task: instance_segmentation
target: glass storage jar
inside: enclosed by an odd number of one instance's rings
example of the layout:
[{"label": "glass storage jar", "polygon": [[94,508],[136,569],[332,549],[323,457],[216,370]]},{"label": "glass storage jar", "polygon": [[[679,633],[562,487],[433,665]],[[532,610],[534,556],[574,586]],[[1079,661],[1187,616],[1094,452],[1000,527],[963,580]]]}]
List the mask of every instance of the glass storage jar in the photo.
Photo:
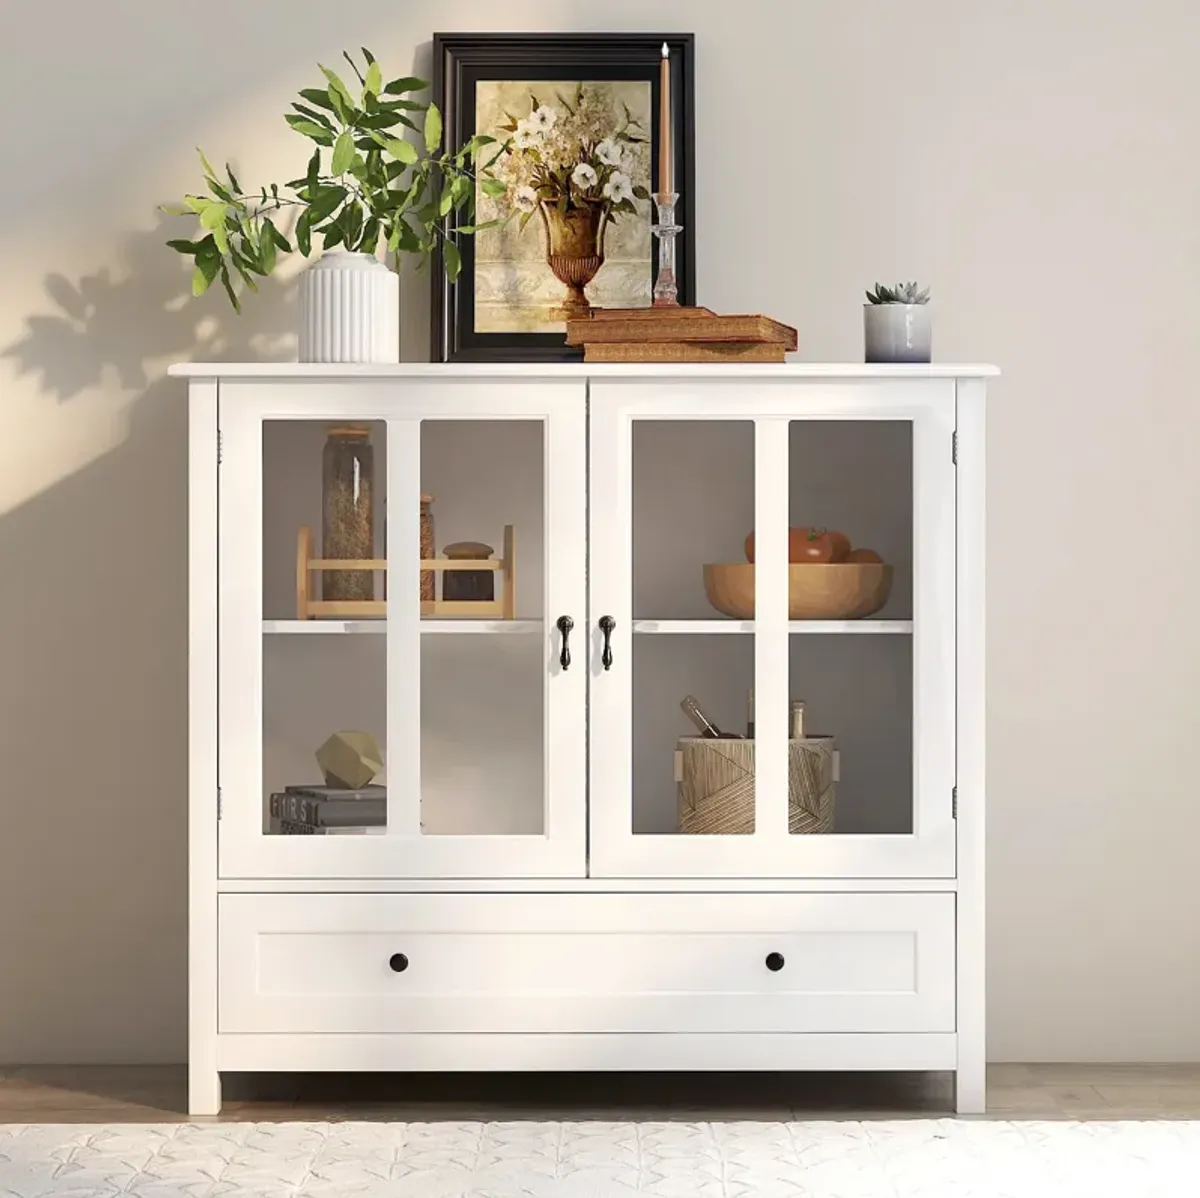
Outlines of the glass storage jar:
[{"label": "glass storage jar", "polygon": [[[327,559],[370,559],[374,557],[374,458],[369,429],[350,427],[329,428],[323,454],[322,495],[322,556]],[[326,570],[321,572],[323,599],[327,601],[361,601],[374,599],[374,572],[369,570]]]},{"label": "glass storage jar", "polygon": [[[428,494],[422,494],[420,498],[420,555],[422,559],[431,559],[435,557],[434,523],[431,507],[434,498]],[[435,571],[427,570],[420,573],[420,598],[423,602],[436,600]]]}]

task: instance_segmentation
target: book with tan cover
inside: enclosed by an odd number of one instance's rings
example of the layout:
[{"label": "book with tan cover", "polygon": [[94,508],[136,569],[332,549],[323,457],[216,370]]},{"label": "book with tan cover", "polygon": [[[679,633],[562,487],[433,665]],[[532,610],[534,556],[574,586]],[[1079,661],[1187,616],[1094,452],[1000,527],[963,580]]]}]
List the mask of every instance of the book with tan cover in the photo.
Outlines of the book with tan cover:
[{"label": "book with tan cover", "polygon": [[[721,316],[705,308],[651,307],[638,309],[595,309],[590,317],[566,322],[567,345],[586,347],[585,360],[600,361],[706,361],[736,358],[752,361],[783,361],[782,355],[797,349],[797,334],[795,329],[760,314]],[[710,347],[739,345],[771,347],[774,352],[764,356],[749,354],[717,353],[711,348],[699,352],[704,356],[664,356],[663,350],[651,356],[649,347],[679,343],[701,343]],[[622,347],[602,357],[590,353],[602,344]],[[639,344],[646,348],[647,355],[639,359],[634,348]]]},{"label": "book with tan cover", "polygon": [[681,340],[662,342],[587,342],[584,347],[584,362],[684,363],[715,362],[785,363],[787,351],[785,345],[756,342],[714,342]]}]

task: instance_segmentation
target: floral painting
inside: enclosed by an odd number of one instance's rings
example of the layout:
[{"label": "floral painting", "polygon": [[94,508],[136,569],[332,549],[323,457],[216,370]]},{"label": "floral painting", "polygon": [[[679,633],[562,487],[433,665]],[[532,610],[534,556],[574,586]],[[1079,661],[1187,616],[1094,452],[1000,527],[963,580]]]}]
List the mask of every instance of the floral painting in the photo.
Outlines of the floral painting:
[{"label": "floral painting", "polygon": [[475,131],[495,138],[492,171],[504,185],[493,184],[477,196],[477,222],[482,226],[493,219],[501,224],[480,228],[475,237],[474,328],[481,333],[561,333],[567,317],[585,315],[590,307],[634,307],[650,305],[652,290],[650,171],[651,83],[645,80],[511,82],[481,79],[476,88]]}]

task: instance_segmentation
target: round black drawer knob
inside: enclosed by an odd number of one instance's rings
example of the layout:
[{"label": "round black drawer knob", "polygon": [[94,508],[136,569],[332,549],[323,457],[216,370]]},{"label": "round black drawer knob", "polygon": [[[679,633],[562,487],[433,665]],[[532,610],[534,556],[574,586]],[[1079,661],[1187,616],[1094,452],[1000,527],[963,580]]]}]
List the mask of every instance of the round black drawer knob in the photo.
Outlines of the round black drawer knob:
[{"label": "round black drawer knob", "polygon": [[783,969],[785,964],[785,958],[780,952],[771,952],[766,956],[765,961],[766,967],[773,972],[777,972]]},{"label": "round black drawer knob", "polygon": [[404,953],[395,953],[390,957],[389,964],[391,969],[398,973],[403,972],[409,967],[409,959]]}]

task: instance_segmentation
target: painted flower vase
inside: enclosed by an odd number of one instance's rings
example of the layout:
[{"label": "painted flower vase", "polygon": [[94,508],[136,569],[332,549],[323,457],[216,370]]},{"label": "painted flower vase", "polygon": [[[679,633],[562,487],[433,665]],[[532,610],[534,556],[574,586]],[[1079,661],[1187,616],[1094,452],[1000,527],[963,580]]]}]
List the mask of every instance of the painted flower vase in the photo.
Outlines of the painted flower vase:
[{"label": "painted flower vase", "polygon": [[606,217],[603,205],[590,203],[561,210],[556,202],[541,200],[539,208],[547,235],[546,261],[555,277],[567,288],[563,303],[553,310],[553,317],[565,320],[587,318],[592,308],[584,291],[604,262],[604,239]]}]

